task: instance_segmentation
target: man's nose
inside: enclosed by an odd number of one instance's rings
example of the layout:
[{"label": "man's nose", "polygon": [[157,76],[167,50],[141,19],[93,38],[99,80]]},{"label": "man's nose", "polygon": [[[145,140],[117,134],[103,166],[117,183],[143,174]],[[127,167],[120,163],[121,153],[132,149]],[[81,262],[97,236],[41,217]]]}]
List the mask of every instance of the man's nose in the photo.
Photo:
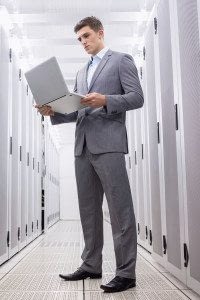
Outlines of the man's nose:
[{"label": "man's nose", "polygon": [[86,43],[86,39],[82,38],[81,41],[82,45],[85,45]]}]

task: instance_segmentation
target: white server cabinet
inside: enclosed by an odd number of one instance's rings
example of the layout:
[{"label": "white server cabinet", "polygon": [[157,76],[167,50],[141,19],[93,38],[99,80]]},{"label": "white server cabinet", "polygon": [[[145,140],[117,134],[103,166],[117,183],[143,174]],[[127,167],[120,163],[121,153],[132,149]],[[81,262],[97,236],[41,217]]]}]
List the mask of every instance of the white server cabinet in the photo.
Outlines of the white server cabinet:
[{"label": "white server cabinet", "polygon": [[[55,172],[56,156],[55,146],[53,142],[52,144],[52,156],[53,154],[52,159],[53,157],[52,161],[51,178],[52,194],[52,203],[54,204],[52,208],[52,216],[51,216],[53,224],[55,221],[55,215],[57,207],[57,195],[55,193],[55,186],[54,182]],[[53,199],[55,199],[55,202],[53,202]]]},{"label": "white server cabinet", "polygon": [[165,1],[161,0],[156,6],[154,18],[155,50],[155,61],[156,71],[155,75],[157,84],[157,114],[159,121],[160,144],[159,151],[160,176],[161,196],[161,211],[163,230],[163,250],[166,255],[163,263],[167,269],[183,281],[186,282],[186,273],[183,264],[184,229],[181,225],[183,222],[183,207],[179,193],[179,191],[182,187],[181,180],[178,174],[178,170],[180,163],[180,150],[179,146],[180,136],[180,131],[178,125],[178,107],[176,90],[174,92],[174,83],[175,85],[173,70],[175,67],[172,60],[172,46],[170,17],[172,17],[170,13],[169,0]]},{"label": "white server cabinet", "polygon": [[49,166],[50,160],[50,135],[48,129],[48,124],[46,119],[45,117],[44,124],[44,128],[45,146],[45,168],[44,185],[45,203],[44,205],[45,209],[45,215],[44,220],[45,226],[45,230],[48,229],[49,225],[49,218],[50,212],[49,214],[50,208],[50,203],[49,199],[51,192],[50,187],[49,170],[50,164]]},{"label": "white server cabinet", "polygon": [[137,162],[136,161],[136,156],[135,129],[135,111],[129,111],[128,114],[128,141],[130,162],[130,184],[132,196],[133,203],[135,215],[136,222],[137,222],[138,216],[138,197],[136,169]]},{"label": "white server cabinet", "polygon": [[34,236],[38,236],[39,232],[40,233],[39,229],[39,225],[41,218],[41,190],[40,169],[40,159],[41,155],[40,151],[41,145],[41,132],[40,134],[41,119],[39,116],[39,114],[35,108],[33,108],[33,114],[34,134],[34,142],[33,149],[34,147],[34,152],[33,163],[34,161],[33,170],[33,176],[34,192],[33,196],[34,214],[33,218],[34,226],[33,233],[34,231]]},{"label": "white server cabinet", "polygon": [[29,189],[28,182],[29,184],[28,177],[28,149],[29,149],[28,145],[29,139],[28,141],[29,135],[29,109],[28,86],[24,76],[23,75],[22,82],[22,91],[21,96],[22,94],[21,124],[21,165],[22,163],[21,170],[21,227],[20,244],[20,248],[23,248],[27,243],[27,231],[28,211],[28,187]]},{"label": "white server cabinet", "polygon": [[57,184],[58,172],[58,159],[59,155],[56,147],[55,145],[55,161],[54,168],[55,168],[53,181],[55,193],[56,202],[56,206],[54,218],[55,218],[55,222],[57,222],[59,218],[59,212],[60,208],[59,210],[60,205],[59,198],[59,192]]},{"label": "white server cabinet", "polygon": [[143,122],[143,109],[139,109],[137,110],[128,112],[128,116],[127,120],[128,126],[127,125],[128,130],[129,150],[129,160],[128,164],[129,170],[129,179],[131,187],[132,196],[135,214],[138,237],[138,244],[142,245],[143,247],[148,248],[148,245],[146,229],[147,216],[146,209],[146,202],[144,184],[144,165],[143,158],[144,160],[143,151],[144,147]]},{"label": "white server cabinet", "polygon": [[20,237],[20,228],[19,223],[21,210],[20,207],[20,192],[19,194],[20,186],[20,158],[21,160],[20,153],[20,120],[21,122],[20,114],[21,106],[20,101],[21,103],[20,91],[21,85],[19,67],[19,63],[17,58],[17,54],[13,51],[11,56],[12,64],[12,87],[11,85],[12,91],[12,124],[10,134],[12,139],[11,150],[11,169],[10,184],[11,190],[10,213],[10,222],[11,226],[10,237],[11,242],[10,246],[10,250],[9,257],[13,256],[18,250],[18,241]]},{"label": "white server cabinet", "polygon": [[28,162],[28,190],[28,213],[27,232],[27,242],[29,243],[34,237],[34,213],[35,215],[34,208],[34,116],[33,99],[30,90],[29,91],[28,100],[29,106],[29,110],[28,114],[29,118],[28,120],[29,126],[29,141]]},{"label": "white server cabinet", "polygon": [[56,204],[51,200],[53,199],[52,194],[53,191],[52,186],[51,177],[52,179],[52,170],[53,154],[52,141],[50,133],[49,135],[48,152],[48,190],[49,188],[48,193],[48,225],[51,226],[52,224],[52,218],[53,206]]},{"label": "white server cabinet", "polygon": [[131,170],[132,166],[131,161],[131,143],[130,139],[131,133],[131,111],[127,111],[126,114],[126,127],[128,142],[128,152],[129,153],[125,154],[125,160],[127,172],[130,186],[131,188]]},{"label": "white server cabinet", "polygon": [[51,198],[50,200],[51,194],[51,190],[50,173],[50,168],[51,168],[50,164],[51,150],[50,135],[48,131],[46,132],[47,140],[46,149],[45,149],[47,161],[46,164],[46,184],[45,188],[46,192],[46,208],[47,226],[49,227],[51,211]]},{"label": "white server cabinet", "polygon": [[144,196],[144,192],[143,171],[143,153],[142,146],[143,148],[142,131],[142,109],[139,109],[135,111],[135,142],[135,149],[136,171],[136,179],[137,189],[136,187],[137,193],[137,217],[138,239],[138,243],[142,245],[143,246],[145,246],[146,241],[145,234],[145,211]]},{"label": "white server cabinet", "polygon": [[183,191],[185,226],[185,232],[186,234],[184,246],[184,266],[187,267],[187,285],[200,293],[200,262],[199,258],[200,248],[199,230],[200,226],[200,220],[199,216],[200,208],[200,151],[200,99],[200,54],[199,32],[198,5],[197,0],[185,0],[177,1],[169,1],[174,12],[173,25],[173,30],[175,34],[173,41],[175,45],[174,50],[174,60],[176,61],[177,77],[177,84],[179,99],[179,115],[180,119],[179,124],[181,132],[182,168],[178,176],[182,176],[183,186]]},{"label": "white server cabinet", "polygon": [[[10,104],[9,106],[10,98],[10,91],[9,87],[10,77],[10,70],[9,47],[9,29],[4,26],[3,27],[0,22],[0,68],[1,72],[0,81],[0,103],[1,107],[0,112],[0,128],[1,126],[0,134],[0,141],[1,139],[0,148],[0,186],[1,207],[0,214],[0,264],[1,264],[8,259],[9,235],[9,222],[8,218],[9,206],[9,161],[10,149],[9,122]],[[0,18],[5,13],[0,9]]]},{"label": "white server cabinet", "polygon": [[143,64],[140,68],[139,77],[140,75],[140,80],[144,96],[144,105],[141,114],[142,142],[143,140],[141,152],[142,151],[143,176],[144,201],[145,219],[145,236],[146,242],[145,247],[148,251],[152,251],[152,235],[151,214],[151,210],[150,191],[150,187],[149,185],[150,181],[149,154],[149,142],[148,137],[149,139],[148,128],[148,122],[147,103],[148,99],[146,89],[146,69],[145,60],[143,60]]},{"label": "white server cabinet", "polygon": [[38,204],[37,219],[37,234],[39,235],[41,232],[41,220],[42,202],[42,119],[40,114],[38,112],[37,114],[37,134],[38,138],[37,157],[37,174],[36,178],[37,182],[37,200]]},{"label": "white server cabinet", "polygon": [[151,209],[153,244],[153,256],[171,272],[195,290],[200,293],[200,266],[198,257],[200,249],[199,234],[200,223],[199,219],[200,203],[199,199],[200,189],[200,161],[199,157],[200,141],[200,73],[199,20],[198,9],[199,1],[175,1],[171,0],[167,1],[161,0],[157,4],[148,27],[144,50],[146,77],[146,107],[144,106],[145,139],[148,150],[144,157],[148,154],[148,158],[145,171],[149,175],[145,185],[149,190]]},{"label": "white server cabinet", "polygon": [[41,232],[43,233],[45,230],[45,225],[46,227],[45,220],[45,206],[46,200],[45,183],[45,132],[44,117],[42,117],[41,120],[41,163],[40,167],[41,177]]},{"label": "white server cabinet", "polygon": [[58,153],[52,139],[51,135],[49,131],[49,125],[46,121],[45,124],[45,163],[46,167],[45,184],[45,195],[46,219],[45,217],[46,228],[47,228],[53,225],[59,218],[60,205],[59,204],[60,199],[59,196],[59,183],[57,182],[58,174]]},{"label": "white server cabinet", "polygon": [[149,188],[150,192],[149,196],[149,200],[151,204],[152,226],[152,244],[153,254],[155,258],[159,261],[163,261],[163,245],[161,213],[161,205],[160,184],[159,171],[160,173],[159,158],[158,154],[159,134],[159,124],[157,121],[156,84],[155,79],[155,66],[154,43],[154,20],[155,19],[151,18],[145,38],[144,56],[146,68],[146,91],[147,95],[146,100],[146,112],[148,124],[148,137],[147,137],[149,153]]},{"label": "white server cabinet", "polygon": [[48,181],[47,177],[48,177],[47,171],[48,173],[47,167],[48,159],[47,154],[48,156],[47,150],[48,146],[47,131],[47,123],[45,117],[43,123],[44,142],[44,152],[43,156],[44,162],[44,169],[43,184],[43,188],[44,200],[43,204],[44,210],[44,229],[45,231],[48,227],[48,223],[47,221],[48,215],[47,211],[48,209]]},{"label": "white server cabinet", "polygon": [[52,144],[53,156],[52,166],[51,183],[53,192],[52,194],[53,196],[52,203],[54,198],[55,200],[54,205],[52,213],[52,222],[55,223],[56,221],[56,215],[58,207],[58,199],[56,191],[55,179],[56,175],[57,156],[57,154],[55,144]]},{"label": "white server cabinet", "polygon": [[57,186],[58,168],[58,152],[54,143],[52,144],[53,152],[52,168],[51,185],[52,183],[53,194],[52,192],[53,196],[52,202],[54,203],[54,205],[52,213],[52,219],[53,223],[57,222],[59,218],[59,192]]},{"label": "white server cabinet", "polygon": [[38,210],[38,202],[37,183],[37,155],[38,139],[37,120],[36,109],[33,108],[33,124],[34,128],[33,139],[33,205],[34,209],[33,220],[33,236],[35,237],[37,234],[37,230],[38,222],[37,218]]}]

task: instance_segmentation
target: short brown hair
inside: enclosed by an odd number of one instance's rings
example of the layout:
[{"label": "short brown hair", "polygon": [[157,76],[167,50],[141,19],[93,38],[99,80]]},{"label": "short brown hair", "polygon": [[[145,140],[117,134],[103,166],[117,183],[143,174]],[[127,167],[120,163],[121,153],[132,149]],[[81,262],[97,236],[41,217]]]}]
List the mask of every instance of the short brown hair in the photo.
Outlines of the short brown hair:
[{"label": "short brown hair", "polygon": [[104,29],[102,24],[100,20],[97,18],[93,16],[89,17],[87,17],[81,20],[76,24],[74,28],[74,32],[76,33],[82,28],[86,26],[88,26],[96,32],[100,31],[98,30],[102,30]]}]

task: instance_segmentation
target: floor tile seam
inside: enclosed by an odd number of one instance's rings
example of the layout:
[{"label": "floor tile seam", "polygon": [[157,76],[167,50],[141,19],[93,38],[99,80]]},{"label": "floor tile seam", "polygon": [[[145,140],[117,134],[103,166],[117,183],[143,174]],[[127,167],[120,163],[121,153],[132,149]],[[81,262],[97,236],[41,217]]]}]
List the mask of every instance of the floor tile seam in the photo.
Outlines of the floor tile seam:
[{"label": "floor tile seam", "polygon": [[74,290],[76,289],[58,290],[33,290],[29,289],[31,290],[14,290],[10,289],[8,290],[0,290],[0,293],[8,293],[8,292],[12,293],[16,292],[14,293],[18,293],[25,292],[23,293],[36,292],[56,292],[54,293],[63,292],[75,292],[82,293],[83,291],[82,289],[78,289]]},{"label": "floor tile seam", "polygon": [[[156,291],[165,292],[181,292],[180,290],[176,289],[152,289],[154,288],[150,289],[141,289],[136,287],[136,288],[132,290],[127,290],[123,292],[129,291],[132,292],[154,292],[152,291],[158,292]],[[87,289],[86,287],[85,292],[94,291],[102,291],[99,289]],[[187,295],[183,293],[185,297]],[[190,290],[184,290],[187,291],[192,291]]]},{"label": "floor tile seam", "polygon": [[[148,260],[148,259],[144,257],[141,253],[137,253],[149,264],[162,276],[166,279],[173,285],[177,288],[176,289],[186,296],[187,298],[191,300],[188,295],[184,294],[184,292],[183,292],[184,290],[181,290],[177,285],[164,275],[166,272],[161,272],[158,268],[149,261]],[[187,290],[192,290],[189,288],[189,286]]]},{"label": "floor tile seam", "polygon": [[[155,291],[155,292],[159,291],[168,292],[180,292],[185,295],[186,294],[182,293],[182,291],[175,289],[156,289],[154,288],[150,289],[144,288],[146,289],[141,288],[141,289],[139,288],[135,288],[137,289],[131,290],[129,291],[135,292],[139,292],[143,291],[146,292],[150,292]],[[87,289],[86,287],[85,292],[92,291],[102,291],[99,289],[89,289],[89,288]],[[189,291],[191,290],[186,290]]]},{"label": "floor tile seam", "polygon": [[[40,243],[44,240],[45,236],[46,235],[42,233],[42,234],[37,237],[32,241],[28,244],[22,249],[14,255],[18,255],[22,253],[19,252],[22,250],[22,251],[26,249],[25,248],[26,246],[30,246],[32,242],[33,244],[35,241],[36,243],[37,238],[41,238],[41,240],[34,246],[32,246],[34,247],[20,259],[8,272],[5,272],[4,276],[0,278],[0,281],[4,279],[4,277],[8,275],[14,268],[26,258],[30,255],[31,255],[32,252],[39,247]],[[10,260],[14,257],[12,257],[6,262],[8,263],[12,262]],[[41,236],[44,235],[43,237]]]},{"label": "floor tile seam", "polygon": [[83,297],[83,300],[87,299],[86,298],[86,296],[85,291],[86,293],[85,286],[85,280],[83,280],[83,286],[82,284],[83,288],[83,295],[82,293]]}]

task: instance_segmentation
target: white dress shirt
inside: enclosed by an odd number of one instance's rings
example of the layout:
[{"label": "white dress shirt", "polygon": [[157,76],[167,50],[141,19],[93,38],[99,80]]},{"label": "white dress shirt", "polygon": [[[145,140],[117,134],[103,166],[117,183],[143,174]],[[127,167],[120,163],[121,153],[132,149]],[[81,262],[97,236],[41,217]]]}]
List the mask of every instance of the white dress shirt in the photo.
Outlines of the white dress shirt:
[{"label": "white dress shirt", "polygon": [[109,48],[108,47],[104,47],[101,51],[99,51],[96,55],[91,57],[90,65],[89,65],[87,73],[87,82],[88,88],[89,88],[91,81],[95,71],[104,55],[105,55]]}]

